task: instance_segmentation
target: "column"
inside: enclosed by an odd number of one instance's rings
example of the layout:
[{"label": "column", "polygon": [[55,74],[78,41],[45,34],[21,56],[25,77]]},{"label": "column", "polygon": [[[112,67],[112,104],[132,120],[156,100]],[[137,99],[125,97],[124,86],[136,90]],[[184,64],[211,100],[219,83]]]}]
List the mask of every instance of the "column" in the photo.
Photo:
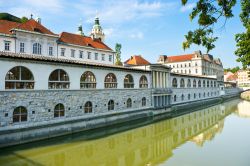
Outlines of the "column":
[{"label": "column", "polygon": [[152,88],[155,88],[155,78],[156,80],[155,76],[155,72],[153,71],[152,71]]}]

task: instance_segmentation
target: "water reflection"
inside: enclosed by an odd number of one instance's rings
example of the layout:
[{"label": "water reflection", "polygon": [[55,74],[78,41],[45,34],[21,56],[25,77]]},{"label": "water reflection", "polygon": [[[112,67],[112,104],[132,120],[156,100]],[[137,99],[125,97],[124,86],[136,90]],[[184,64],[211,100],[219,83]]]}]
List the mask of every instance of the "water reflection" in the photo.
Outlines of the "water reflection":
[{"label": "water reflection", "polygon": [[233,101],[194,112],[138,128],[105,137],[88,140],[84,140],[76,138],[75,137],[73,142],[70,137],[68,141],[50,145],[45,142],[43,146],[28,147],[21,150],[17,148],[7,149],[5,152],[1,151],[0,161],[0,165],[59,165],[83,165],[90,166],[99,165],[106,166],[119,165],[124,166],[157,165],[165,161],[173,155],[173,150],[188,141],[191,141],[200,146],[203,146],[206,141],[211,141],[218,134],[222,132],[224,125],[224,118],[235,111],[240,115],[246,115],[243,109],[249,107],[250,103],[245,103],[238,100]]}]

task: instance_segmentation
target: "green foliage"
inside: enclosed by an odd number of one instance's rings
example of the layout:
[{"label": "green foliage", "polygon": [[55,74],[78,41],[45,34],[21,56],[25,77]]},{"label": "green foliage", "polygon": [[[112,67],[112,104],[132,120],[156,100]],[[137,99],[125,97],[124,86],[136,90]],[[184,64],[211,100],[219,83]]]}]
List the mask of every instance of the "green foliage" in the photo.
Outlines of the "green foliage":
[{"label": "green foliage", "polygon": [[241,0],[241,7],[242,11],[240,15],[241,20],[246,30],[246,32],[240,33],[235,35],[235,37],[237,49],[235,52],[236,56],[238,56],[237,60],[238,62],[242,62],[243,68],[248,68],[246,67],[250,65],[250,1],[248,0]]},{"label": "green foliage", "polygon": [[238,65],[237,67],[224,69],[224,72],[230,72],[235,73],[240,70],[240,67]]},{"label": "green foliage", "polygon": [[116,44],[115,48],[116,52],[116,58],[115,65],[117,65],[122,66],[121,57],[121,51],[122,45],[117,43]]},{"label": "green foliage", "polygon": [[21,19],[15,16],[8,13],[0,13],[0,18],[1,20],[5,20],[17,22],[21,22]]},{"label": "green foliage", "polygon": [[[228,19],[234,16],[232,10],[236,4],[236,0],[197,0],[196,5],[193,9],[189,16],[192,22],[196,17],[199,27],[199,28],[192,31],[189,31],[187,35],[185,35],[185,40],[182,45],[184,49],[190,48],[191,44],[201,45],[207,49],[207,52],[211,51],[215,47],[214,43],[218,38],[213,36],[214,25],[222,18],[226,21]],[[241,0],[241,12],[240,16],[242,23],[246,30],[245,32],[237,34],[235,37],[237,49],[235,53],[238,57],[237,61],[242,63],[243,67],[245,68],[250,65],[250,0]],[[182,5],[186,5],[189,0],[182,0]]]},{"label": "green foliage", "polygon": [[28,21],[28,18],[23,16],[21,19],[21,23],[24,23]]}]

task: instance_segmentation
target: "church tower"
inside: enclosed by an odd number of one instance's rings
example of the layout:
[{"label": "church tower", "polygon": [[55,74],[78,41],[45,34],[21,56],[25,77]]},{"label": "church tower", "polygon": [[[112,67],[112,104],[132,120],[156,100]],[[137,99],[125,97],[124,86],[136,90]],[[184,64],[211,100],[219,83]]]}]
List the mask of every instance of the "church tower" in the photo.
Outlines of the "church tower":
[{"label": "church tower", "polygon": [[95,19],[95,22],[93,26],[92,31],[90,37],[91,35],[92,39],[99,39],[103,42],[104,42],[105,36],[102,30],[102,28],[100,24],[99,19],[97,16]]}]

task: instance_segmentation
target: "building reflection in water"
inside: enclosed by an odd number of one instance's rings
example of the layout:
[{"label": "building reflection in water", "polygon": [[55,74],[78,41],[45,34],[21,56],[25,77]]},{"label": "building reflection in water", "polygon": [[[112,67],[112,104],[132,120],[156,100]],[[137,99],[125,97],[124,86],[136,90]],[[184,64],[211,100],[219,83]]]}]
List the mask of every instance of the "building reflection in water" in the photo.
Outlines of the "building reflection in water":
[{"label": "building reflection in water", "polygon": [[242,101],[242,102],[238,104],[238,110],[236,112],[240,117],[244,117],[249,118],[250,116],[250,102],[248,101]]},{"label": "building reflection in water", "polygon": [[172,151],[177,147],[180,146],[189,140],[200,146],[203,146],[204,142],[212,140],[216,134],[222,131],[224,123],[224,118],[236,110],[237,110],[237,103],[239,107],[241,107],[238,100],[236,100],[191,113],[145,126],[105,137],[91,140],[87,140],[69,141],[65,143],[59,143],[55,145],[46,145],[38,147],[29,148],[25,148],[22,150],[13,150],[8,155],[0,156],[0,165],[34,165],[34,163],[44,165],[84,165],[91,166],[98,165],[107,166],[118,165],[123,166],[156,165],[165,161],[173,155]]}]

